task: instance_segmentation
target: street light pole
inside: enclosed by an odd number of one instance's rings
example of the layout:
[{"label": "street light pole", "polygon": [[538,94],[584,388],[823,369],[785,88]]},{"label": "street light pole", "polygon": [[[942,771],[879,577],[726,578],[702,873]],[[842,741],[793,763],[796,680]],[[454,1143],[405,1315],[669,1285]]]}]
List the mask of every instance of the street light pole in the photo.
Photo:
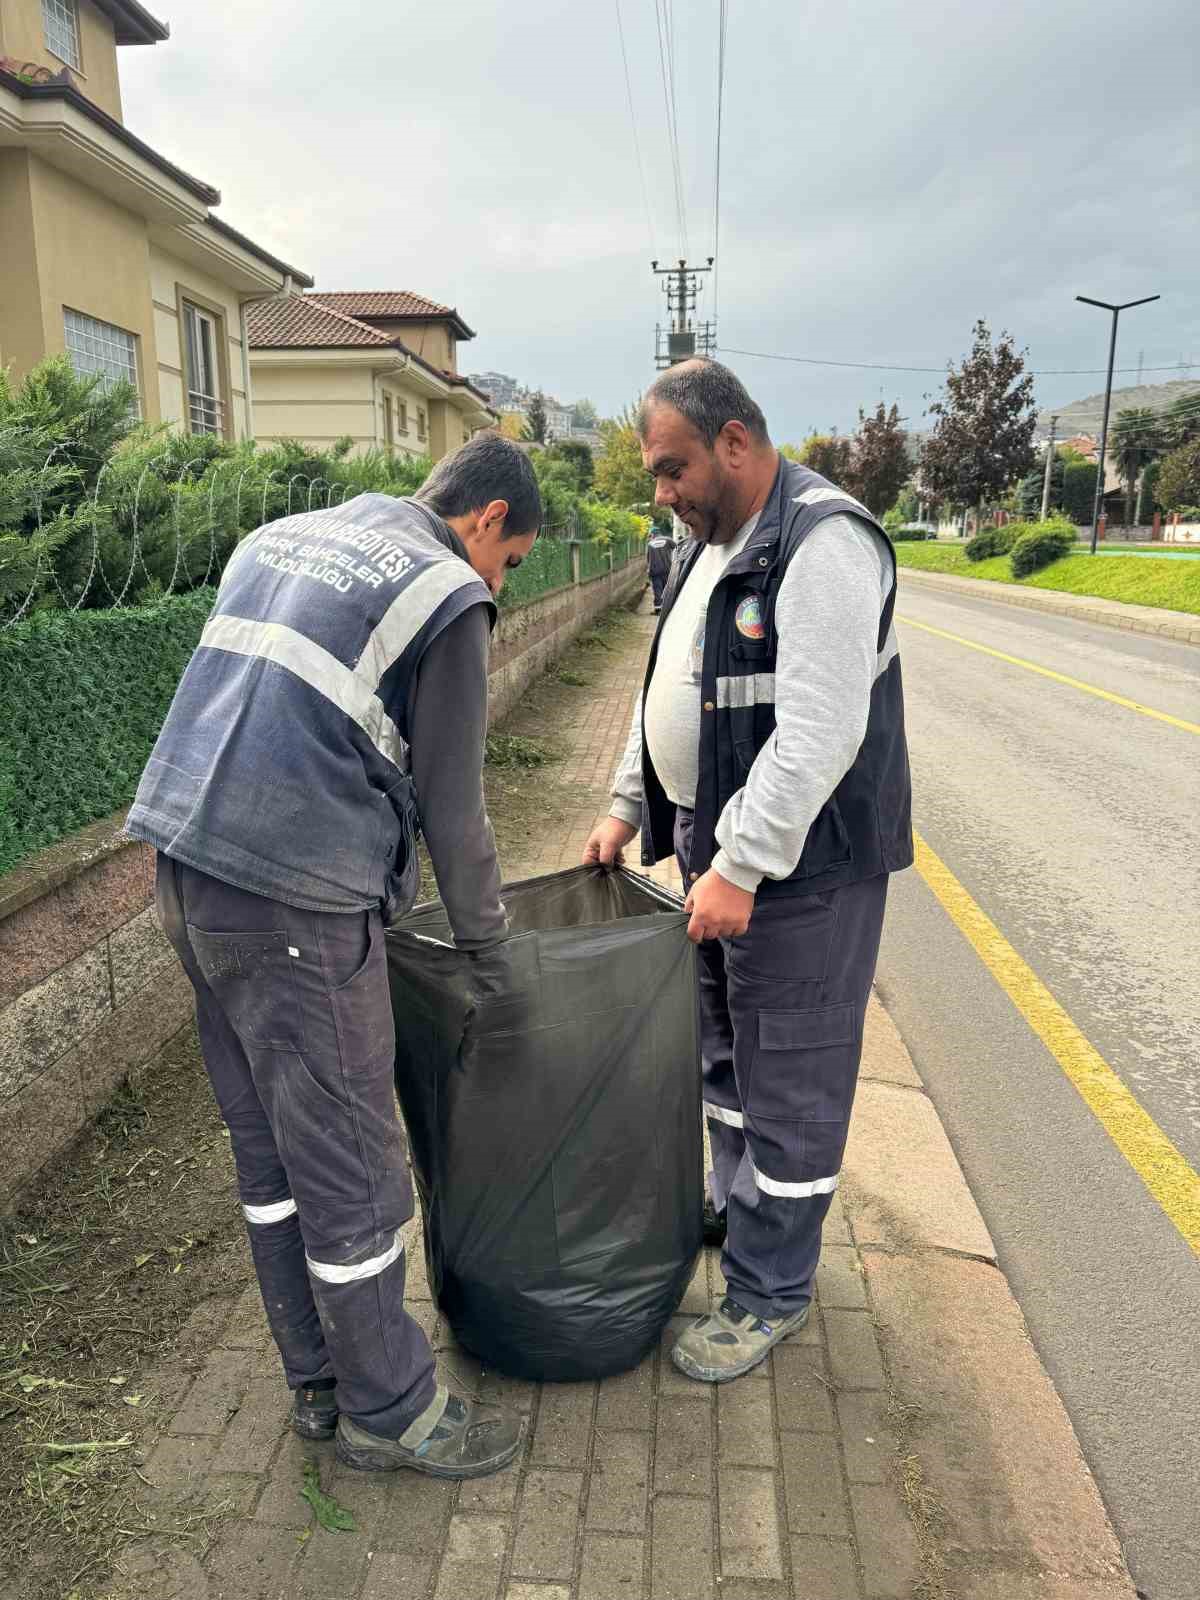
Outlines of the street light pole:
[{"label": "street light pole", "polygon": [[1075,300],[1109,310],[1112,315],[1112,320],[1099,461],[1094,498],[1090,553],[1096,554],[1100,503],[1103,490],[1107,434],[1114,364],[1118,317],[1122,310],[1158,300],[1162,296],[1154,295],[1130,302],[1115,304],[1102,301],[1078,294]]}]

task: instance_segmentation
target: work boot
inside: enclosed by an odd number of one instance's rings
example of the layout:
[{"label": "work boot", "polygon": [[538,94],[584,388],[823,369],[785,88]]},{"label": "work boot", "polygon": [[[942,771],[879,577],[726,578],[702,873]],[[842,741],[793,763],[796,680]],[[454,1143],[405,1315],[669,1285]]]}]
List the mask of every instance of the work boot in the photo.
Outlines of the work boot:
[{"label": "work boot", "polygon": [[703,1207],[703,1239],[705,1246],[720,1247],[724,1245],[727,1233],[727,1221],[725,1211],[718,1212],[710,1194],[706,1190]]},{"label": "work boot", "polygon": [[[491,1474],[505,1467],[519,1451],[524,1419],[504,1409],[463,1398],[440,1387],[433,1403],[398,1440],[375,1435],[343,1415],[338,1420],[336,1448],[338,1459],[354,1469],[386,1471],[409,1468],[433,1477],[463,1480]],[[431,1412],[437,1418],[430,1426],[428,1420]]]},{"label": "work boot", "polygon": [[291,1418],[291,1427],[296,1434],[303,1438],[313,1440],[327,1440],[334,1437],[339,1414],[335,1386],[331,1380],[305,1386],[296,1390]]},{"label": "work boot", "polygon": [[679,1337],[672,1351],[672,1360],[677,1368],[692,1379],[712,1383],[724,1383],[740,1377],[761,1363],[776,1344],[805,1325],[809,1314],[808,1304],[792,1315],[767,1321],[759,1318],[726,1295],[716,1310],[699,1319]]}]

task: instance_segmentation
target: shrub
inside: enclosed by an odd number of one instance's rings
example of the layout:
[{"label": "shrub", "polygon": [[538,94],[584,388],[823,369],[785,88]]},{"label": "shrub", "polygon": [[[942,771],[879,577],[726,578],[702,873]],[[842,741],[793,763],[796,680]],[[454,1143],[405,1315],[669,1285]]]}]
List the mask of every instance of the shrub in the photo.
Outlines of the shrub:
[{"label": "shrub", "polygon": [[1016,542],[1012,549],[1010,560],[1014,578],[1023,578],[1044,569],[1071,552],[1076,546],[1075,524],[1059,518],[1032,525]]},{"label": "shrub", "polygon": [[215,595],[211,587],[145,607],[106,611],[44,612],[22,620],[0,635],[0,872],[68,833],[112,813],[130,801],[184,668],[198,640]]},{"label": "shrub", "polygon": [[892,529],[888,529],[889,535],[893,542],[922,541],[932,537],[925,528],[902,526]]},{"label": "shrub", "polygon": [[966,542],[963,548],[966,558],[974,563],[999,555],[1006,554],[1013,548],[1018,539],[1026,533],[1032,525],[1028,523],[1013,523],[1005,526],[985,529]]}]

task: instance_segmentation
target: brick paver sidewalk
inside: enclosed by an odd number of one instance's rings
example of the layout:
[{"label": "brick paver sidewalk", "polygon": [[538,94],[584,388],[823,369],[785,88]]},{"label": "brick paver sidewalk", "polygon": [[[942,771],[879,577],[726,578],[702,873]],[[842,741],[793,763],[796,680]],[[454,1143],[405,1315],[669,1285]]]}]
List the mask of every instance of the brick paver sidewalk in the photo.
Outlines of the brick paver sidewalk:
[{"label": "brick paver sidewalk", "polygon": [[[430,1333],[441,1363],[472,1391],[517,1406],[529,1419],[523,1457],[503,1475],[458,1486],[416,1476],[356,1474],[337,1465],[332,1446],[305,1446],[284,1428],[288,1403],[255,1288],[247,1290],[202,1371],[196,1376],[143,1471],[167,1502],[186,1494],[233,1505],[206,1560],[175,1559],[172,1600],[716,1600],[880,1600],[911,1595],[920,1576],[916,1544],[900,1491],[900,1461],[887,1422],[885,1374],[861,1261],[838,1196],[834,1198],[811,1322],[752,1376],[719,1390],[682,1378],[666,1356],[678,1327],[722,1292],[717,1254],[707,1252],[663,1346],[632,1373],[598,1383],[535,1386],[488,1373],[457,1348],[429,1298],[417,1237],[409,1253],[412,1310]],[[607,810],[607,788],[640,683],[650,620],[646,614],[637,635],[597,669],[593,694],[577,729],[564,776],[578,787],[578,806],[557,837],[546,839],[540,870],[573,864],[592,821]],[[354,1514],[357,1532],[328,1532],[316,1526],[298,1491],[309,1459],[318,1462],[323,1488]]]}]

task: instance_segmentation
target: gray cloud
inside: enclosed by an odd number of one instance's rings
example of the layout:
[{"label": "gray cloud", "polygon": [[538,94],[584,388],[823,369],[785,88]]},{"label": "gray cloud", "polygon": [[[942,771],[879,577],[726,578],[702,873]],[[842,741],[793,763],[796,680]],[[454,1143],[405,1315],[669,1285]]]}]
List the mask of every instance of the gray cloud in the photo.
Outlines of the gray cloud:
[{"label": "gray cloud", "polygon": [[[1119,0],[852,0],[822,9],[740,0],[730,8],[722,189],[720,331],[727,346],[856,361],[934,366],[963,352],[976,316],[1011,330],[1038,368],[1101,368],[1107,352],[1103,315],[1073,302],[1077,291],[1116,300],[1160,291],[1162,303],[1134,312],[1123,324],[1119,364],[1153,366],[1200,354],[1196,210],[1198,140],[1192,78],[1200,37],[1196,0],[1147,0],[1133,13]],[[565,398],[586,394],[611,411],[647,381],[659,300],[647,257],[678,255],[652,3],[621,0],[654,221],[649,237],[634,156],[613,7],[554,0],[459,0],[445,6],[214,0],[202,8],[161,0],[174,37],[167,46],[122,52],[127,122],[143,137],[222,190],[227,219],[331,287],[407,287],[456,304],[480,335],[463,353],[470,367],[508,370]],[[915,421],[937,377],[807,367],[728,356],[763,403],[777,438],[796,438],[813,425],[852,426],[858,406],[895,398]],[[676,0],[679,120],[692,256],[711,253],[717,0]],[[1099,389],[1102,377],[1039,378],[1038,401],[1056,404]]]}]

